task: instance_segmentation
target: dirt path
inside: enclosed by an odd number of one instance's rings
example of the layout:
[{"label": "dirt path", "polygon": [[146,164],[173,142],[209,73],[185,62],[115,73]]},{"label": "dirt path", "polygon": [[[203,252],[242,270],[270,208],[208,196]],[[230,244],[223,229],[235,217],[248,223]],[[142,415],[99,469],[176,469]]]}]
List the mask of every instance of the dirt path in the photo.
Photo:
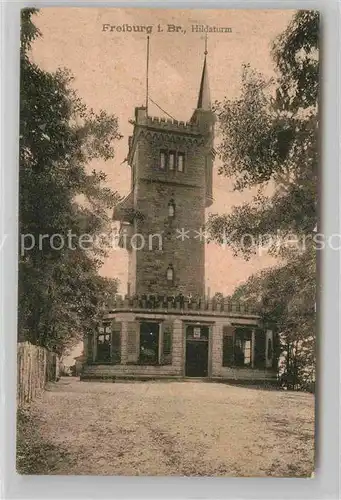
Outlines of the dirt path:
[{"label": "dirt path", "polygon": [[57,474],[140,475],[298,476],[310,476],[313,469],[314,399],[311,394],[258,390],[213,383],[187,382],[114,383],[80,382],[75,379],[64,379],[50,387],[43,397],[32,405],[32,413],[37,433],[48,443],[45,462],[50,473]]}]

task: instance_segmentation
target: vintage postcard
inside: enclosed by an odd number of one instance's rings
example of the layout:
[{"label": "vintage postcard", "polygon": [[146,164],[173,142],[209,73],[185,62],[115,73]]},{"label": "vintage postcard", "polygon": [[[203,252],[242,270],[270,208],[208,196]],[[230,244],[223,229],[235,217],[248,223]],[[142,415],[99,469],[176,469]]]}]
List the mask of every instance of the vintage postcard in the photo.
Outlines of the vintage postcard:
[{"label": "vintage postcard", "polygon": [[20,113],[20,198],[17,420],[17,469],[21,474],[280,477],[312,477],[314,473],[315,421],[316,254],[325,244],[317,226],[319,52],[319,13],[311,10],[187,10],[48,7],[22,10]]}]

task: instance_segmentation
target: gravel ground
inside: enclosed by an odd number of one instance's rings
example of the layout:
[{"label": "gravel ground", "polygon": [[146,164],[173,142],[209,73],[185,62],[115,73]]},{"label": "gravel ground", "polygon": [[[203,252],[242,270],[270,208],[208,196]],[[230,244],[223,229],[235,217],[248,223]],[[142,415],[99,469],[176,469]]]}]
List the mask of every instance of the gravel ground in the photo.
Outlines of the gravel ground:
[{"label": "gravel ground", "polygon": [[131,475],[232,476],[260,476],[303,477],[310,476],[314,468],[314,398],[311,394],[254,389],[222,384],[198,382],[159,382],[113,383],[81,382],[76,379],[63,379],[56,384],[51,385],[41,398],[33,403],[25,418],[19,426],[19,462],[25,462],[25,468],[18,466],[20,472],[46,474]]}]

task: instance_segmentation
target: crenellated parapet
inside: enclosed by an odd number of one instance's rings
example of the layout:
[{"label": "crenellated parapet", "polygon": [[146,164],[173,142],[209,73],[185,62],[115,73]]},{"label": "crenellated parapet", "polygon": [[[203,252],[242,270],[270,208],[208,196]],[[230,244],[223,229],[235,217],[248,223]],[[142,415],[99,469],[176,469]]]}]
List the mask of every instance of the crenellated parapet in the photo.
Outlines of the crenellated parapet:
[{"label": "crenellated parapet", "polygon": [[175,296],[144,294],[143,295],[125,296],[117,295],[110,301],[106,305],[108,314],[120,311],[132,311],[160,313],[165,313],[165,312],[178,314],[187,311],[196,311],[198,314],[205,313],[220,315],[232,314],[258,316],[258,310],[253,306],[240,301],[239,302],[233,301],[229,298],[217,298],[184,296],[180,294]]},{"label": "crenellated parapet", "polygon": [[171,132],[189,133],[198,135],[200,132],[198,127],[195,123],[175,120],[176,119],[168,119],[156,117],[152,117],[148,116],[146,120],[146,126],[148,127],[160,129]]},{"label": "crenellated parapet", "polygon": [[156,129],[160,131],[173,132],[177,132],[183,134],[189,134],[200,135],[201,133],[200,128],[197,123],[192,120],[190,121],[182,121],[170,118],[160,117],[155,117],[147,115],[145,108],[141,107],[135,109],[135,120],[132,120],[130,123],[135,126],[148,127],[146,128]]}]

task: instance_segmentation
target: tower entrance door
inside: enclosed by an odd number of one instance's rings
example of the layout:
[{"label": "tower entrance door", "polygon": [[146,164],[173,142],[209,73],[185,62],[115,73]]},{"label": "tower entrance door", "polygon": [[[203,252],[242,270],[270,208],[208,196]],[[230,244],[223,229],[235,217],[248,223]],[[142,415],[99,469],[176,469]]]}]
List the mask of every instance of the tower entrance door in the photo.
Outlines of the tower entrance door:
[{"label": "tower entrance door", "polygon": [[208,356],[209,334],[209,326],[189,325],[186,328],[186,354],[185,375],[189,377],[208,377]]}]

